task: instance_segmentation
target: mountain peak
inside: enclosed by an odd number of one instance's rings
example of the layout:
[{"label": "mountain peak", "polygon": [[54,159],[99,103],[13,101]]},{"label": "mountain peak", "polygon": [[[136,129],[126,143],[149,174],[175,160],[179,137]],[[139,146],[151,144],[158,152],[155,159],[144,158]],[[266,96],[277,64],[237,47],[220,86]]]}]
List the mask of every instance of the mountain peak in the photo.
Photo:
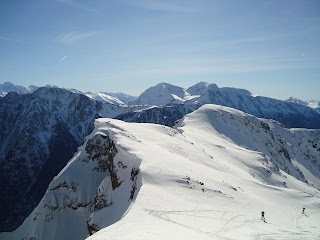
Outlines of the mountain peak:
[{"label": "mountain peak", "polygon": [[5,87],[8,87],[17,86],[15,85],[10,82],[7,81],[2,84],[0,84],[1,85]]},{"label": "mountain peak", "polygon": [[309,103],[305,101],[303,101],[299,99],[294,97],[291,97],[287,99],[286,102],[299,103],[297,104],[306,105],[306,107]]},{"label": "mountain peak", "polygon": [[7,81],[2,84],[0,84],[0,95],[3,96],[10,92],[27,93],[31,91],[28,91],[28,89],[22,86],[12,84],[12,83]]},{"label": "mountain peak", "polygon": [[171,87],[175,86],[174,87],[176,86],[165,82],[162,82],[158,84],[157,83],[156,87],[163,87],[164,88]]},{"label": "mountain peak", "polygon": [[145,91],[137,98],[133,100],[128,104],[132,105],[165,105],[171,103],[181,103],[185,97],[187,95],[188,95],[184,88],[163,82],[161,83],[160,83],[155,86],[149,88]]},{"label": "mountain peak", "polygon": [[201,95],[205,93],[208,89],[208,87],[210,84],[206,82],[200,82],[190,87],[186,90],[189,94],[194,95]]}]

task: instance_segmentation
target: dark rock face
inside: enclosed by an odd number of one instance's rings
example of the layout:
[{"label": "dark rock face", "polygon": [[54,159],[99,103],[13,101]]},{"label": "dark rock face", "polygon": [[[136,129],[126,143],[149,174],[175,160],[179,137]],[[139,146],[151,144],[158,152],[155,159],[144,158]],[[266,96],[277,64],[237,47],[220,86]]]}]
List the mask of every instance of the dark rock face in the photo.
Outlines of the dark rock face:
[{"label": "dark rock face", "polygon": [[11,231],[18,227],[37,205],[43,196],[50,182],[57,173],[65,166],[85,137],[93,128],[94,119],[100,116],[98,114],[101,108],[101,104],[82,95],[72,93],[63,89],[55,88],[40,88],[33,93],[21,95],[17,93],[10,93],[0,99],[0,187],[1,191],[0,198],[0,231]]},{"label": "dark rock face", "polygon": [[135,112],[131,112],[123,114],[117,116],[116,119],[122,120],[127,122],[148,123],[152,123],[159,124],[172,127],[176,121],[180,119],[187,114],[190,113],[200,107],[202,105],[196,105],[198,104],[192,105],[176,104],[174,105],[169,105],[158,107],[151,108],[144,110]]},{"label": "dark rock face", "polygon": [[114,161],[114,157],[117,153],[118,152],[113,141],[107,136],[102,135],[98,135],[93,138],[89,139],[86,146],[86,151],[89,155],[88,160],[97,161],[97,167],[94,168],[95,171],[101,172],[105,172],[108,170],[111,178],[112,188],[114,190],[121,185],[121,181],[120,183],[117,174],[117,168],[115,165]]}]

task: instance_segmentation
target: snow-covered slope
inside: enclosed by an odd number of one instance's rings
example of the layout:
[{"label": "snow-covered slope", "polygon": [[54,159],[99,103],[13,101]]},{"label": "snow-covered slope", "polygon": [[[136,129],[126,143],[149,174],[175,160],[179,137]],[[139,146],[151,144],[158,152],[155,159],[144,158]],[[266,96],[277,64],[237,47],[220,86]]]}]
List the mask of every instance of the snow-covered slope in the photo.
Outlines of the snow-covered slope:
[{"label": "snow-covered slope", "polygon": [[105,92],[101,92],[103,93],[115,98],[116,98],[122,102],[126,104],[130,101],[136,98],[136,97],[126,94],[122,93],[115,93]]},{"label": "snow-covered slope", "polygon": [[188,98],[189,94],[183,88],[166,83],[162,83],[150,88],[143,92],[140,96],[133,100],[129,102],[129,105],[154,105],[158,106],[165,105],[171,103],[180,103],[184,102],[186,98]]},{"label": "snow-covered slope", "polygon": [[[291,239],[294,235],[302,239],[317,239],[320,235],[320,183],[320,130],[284,129],[276,121],[262,120],[234,109],[213,105],[205,105],[193,113],[189,114],[173,128],[151,124],[126,123],[118,120],[108,119],[98,119],[95,124],[95,128],[62,171],[51,182],[45,195],[38,206],[18,229],[12,233],[0,233],[0,239],[81,239],[100,230],[89,239],[238,239]],[[260,211],[265,211],[267,224],[260,220]],[[305,214],[301,213],[303,207],[307,208]]]},{"label": "snow-covered slope", "polygon": [[114,93],[102,92],[96,93],[86,92],[88,93],[83,93],[87,96],[98,101],[105,103],[109,103],[119,105],[124,105],[135,98],[135,97],[132,96],[127,94],[121,93]]},{"label": "snow-covered slope", "polygon": [[105,93],[100,92],[98,93],[94,93],[88,92],[86,93],[85,94],[85,95],[91,98],[99,101],[104,103],[119,104],[123,104],[125,103],[116,98],[108,95]]}]

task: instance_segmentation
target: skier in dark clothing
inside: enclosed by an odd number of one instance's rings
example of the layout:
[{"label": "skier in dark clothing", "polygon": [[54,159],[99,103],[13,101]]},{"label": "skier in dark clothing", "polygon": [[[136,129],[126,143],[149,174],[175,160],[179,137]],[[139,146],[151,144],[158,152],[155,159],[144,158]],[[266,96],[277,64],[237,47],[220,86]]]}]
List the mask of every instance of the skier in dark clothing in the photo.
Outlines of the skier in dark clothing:
[{"label": "skier in dark clothing", "polygon": [[265,223],[266,222],[265,217],[265,212],[263,210],[261,213],[261,221],[262,219]]},{"label": "skier in dark clothing", "polygon": [[303,207],[302,214],[305,214],[305,207]]}]

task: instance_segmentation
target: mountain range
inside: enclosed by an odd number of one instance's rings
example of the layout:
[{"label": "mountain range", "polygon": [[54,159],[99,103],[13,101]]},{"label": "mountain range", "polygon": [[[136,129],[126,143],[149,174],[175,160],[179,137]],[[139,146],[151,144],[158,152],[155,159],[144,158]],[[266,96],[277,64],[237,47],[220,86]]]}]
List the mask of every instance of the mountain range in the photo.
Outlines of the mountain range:
[{"label": "mountain range", "polygon": [[320,111],[320,101],[315,100],[305,101],[299,99],[297,98],[291,97],[285,101],[290,102],[297,103],[303,105],[308,106],[317,110]]},{"label": "mountain range", "polygon": [[90,132],[93,127],[94,120],[102,116],[107,117],[114,117],[121,113],[138,109],[140,107],[128,107],[97,101],[86,96],[56,87],[42,87],[28,94],[20,94],[16,92],[10,92],[0,99],[0,186],[2,193],[0,197],[0,231],[11,231],[18,227],[37,205],[45,192],[50,181],[66,164],[83,140]]},{"label": "mountain range", "polygon": [[[40,225],[47,220],[34,221],[29,219],[38,204],[37,211],[46,212],[44,216],[55,216],[54,225],[64,228],[55,221],[66,216],[64,209],[74,215],[73,210],[82,209],[76,221],[72,216],[68,221],[77,222],[83,227],[75,239],[81,239],[91,231],[95,231],[118,221],[130,207],[140,186],[137,172],[140,160],[134,163],[109,162],[109,152],[113,158],[119,152],[106,146],[117,142],[103,130],[99,129],[100,121],[96,121],[96,130],[93,130],[95,118],[115,118],[129,122],[162,124],[173,128],[162,127],[174,132],[183,129],[186,119],[192,119],[205,109],[209,112],[214,112],[214,118],[229,125],[214,125],[211,118],[200,117],[194,121],[228,137],[231,143],[248,150],[263,153],[276,171],[281,171],[314,189],[319,189],[319,157],[320,147],[318,130],[288,129],[284,127],[320,128],[320,112],[295,100],[282,101],[265,97],[254,96],[247,90],[232,88],[220,88],[216,85],[201,82],[187,89],[165,83],[161,83],[148,89],[136,98],[122,93],[112,94],[106,92],[94,93],[83,93],[75,89],[66,89],[50,86],[40,88],[33,86],[25,88],[8,83],[0,84],[0,92],[4,94],[0,99],[0,187],[2,191],[0,198],[0,232],[14,231],[25,220],[25,224],[13,233],[25,236],[27,231],[39,237],[36,232],[43,228],[43,235],[53,228]],[[87,168],[80,168],[85,176],[90,175],[92,179],[86,184],[77,179],[72,181],[81,182],[80,186],[68,182],[68,178],[73,178],[74,170],[68,170],[71,156],[75,160],[77,153],[82,156],[80,161],[85,165],[88,160],[93,172],[89,173]],[[51,204],[46,203],[48,196],[44,192],[50,193],[62,206],[61,215],[55,215],[42,210]],[[120,206],[116,205],[109,210],[116,218],[99,220],[103,218],[97,211],[113,202],[119,202]],[[95,153],[91,153],[87,144],[88,138],[101,131],[105,133],[106,138],[95,139],[90,145]],[[112,127],[121,131],[121,121],[113,120],[101,120],[115,123],[107,126],[112,131]],[[123,172],[126,183],[122,185],[115,176],[116,172]],[[120,198],[123,193],[133,196],[125,203]],[[67,171],[65,181],[58,178],[63,168]],[[224,115],[237,119],[241,123],[225,120]],[[269,139],[258,133],[271,131]],[[128,135],[122,133],[130,139],[134,135],[129,128]],[[232,123],[240,128],[242,133],[231,127]],[[119,185],[119,193],[113,193],[117,184]],[[105,180],[106,174],[111,177],[111,183]],[[123,158],[127,158],[131,153],[124,152]],[[217,104],[224,107],[210,105],[209,110],[207,104]],[[131,180],[128,174],[137,175]],[[172,151],[169,146],[165,146],[166,151]],[[108,144],[99,145],[107,139]],[[105,192],[100,196],[95,191]],[[222,148],[226,144],[220,139]],[[53,194],[56,189],[60,197]],[[125,149],[131,150],[130,143]],[[66,202],[59,197],[70,199]],[[121,168],[122,164],[131,168]],[[30,227],[34,222],[38,222],[34,227]],[[153,138],[162,138],[156,134]],[[77,194],[73,189],[80,189]],[[140,148],[132,151],[142,151]],[[89,160],[81,159],[88,157],[89,153]],[[217,112],[222,113],[219,118]],[[113,194],[117,200],[112,199]],[[192,141],[192,135],[188,141]],[[198,139],[194,144],[198,145]],[[60,234],[66,234],[65,230]],[[70,197],[68,191],[72,192]],[[50,188],[54,184],[58,185]]]},{"label": "mountain range", "polygon": [[[118,109],[126,109],[122,115],[121,110],[110,117],[116,117],[121,120],[135,122],[145,122],[161,124],[171,126],[184,115],[191,112],[205,104],[216,104],[231,107],[262,118],[275,119],[287,127],[314,128],[320,128],[320,117],[319,102],[315,101],[306,102],[293,98],[283,101],[266,97],[252,95],[250,92],[244,89],[231,88],[227,87],[220,88],[215,84],[201,82],[186,89],[166,83],[161,83],[144,91],[139,97],[135,97],[122,93],[109,93],[105,92],[93,93],[88,92],[84,93],[75,89],[65,89],[75,93],[81,94],[104,103],[110,103],[118,106]],[[4,92],[8,90],[17,91],[21,93],[31,92],[38,88],[34,86],[27,88],[11,84],[13,83],[6,82],[0,86],[0,92]],[[128,106],[137,107],[139,111],[127,111]]]},{"label": "mountain range", "polygon": [[32,85],[31,85],[28,87],[27,88],[22,86],[16,85],[13,84],[9,82],[4,82],[6,83],[0,84],[0,97],[2,97],[9,93],[10,92],[16,92],[21,94],[30,93],[34,91],[39,87]]},{"label": "mountain range", "polygon": [[[128,123],[118,120],[104,118],[96,119],[94,128],[62,171],[52,180],[42,200],[20,227],[12,233],[0,233],[1,239],[83,239],[87,237],[97,240],[104,239],[227,239],[292,239],[292,235],[303,239],[315,239],[319,237],[320,177],[320,130],[287,129],[274,120],[259,119],[252,115],[230,108],[217,105],[205,105],[182,119],[172,128],[153,124]],[[260,219],[260,213],[263,209],[266,213],[266,223]],[[305,213],[301,213],[303,206],[307,209]]]},{"label": "mountain range", "polygon": [[314,109],[297,103],[278,100],[266,97],[254,96],[248,91],[243,89],[229,88],[220,88],[216,85],[201,82],[187,89],[185,89],[165,83],[161,83],[144,91],[139,97],[128,103],[130,105],[152,105],[157,107],[150,107],[142,111],[134,112],[128,112],[127,114],[118,116],[117,118],[125,121],[138,122],[149,122],[172,126],[176,120],[180,119],[184,115],[191,112],[205,104],[216,104],[231,107],[262,118],[275,119],[287,127],[320,128],[320,113]]},{"label": "mountain range", "polygon": [[[135,97],[132,96],[127,94],[121,93],[116,93],[100,92],[96,93],[86,92],[82,92],[76,89],[65,89],[72,92],[85,95],[90,98],[100,101],[104,103],[121,104],[125,104],[134,99]],[[15,85],[9,82],[4,82],[6,83],[0,84],[0,97],[4,96],[10,92],[16,92],[22,94],[28,93],[32,93],[33,92],[39,88],[38,86],[30,85],[29,87],[25,87],[17,85]],[[48,85],[45,87],[53,87],[57,88],[59,87],[55,86]]]}]

